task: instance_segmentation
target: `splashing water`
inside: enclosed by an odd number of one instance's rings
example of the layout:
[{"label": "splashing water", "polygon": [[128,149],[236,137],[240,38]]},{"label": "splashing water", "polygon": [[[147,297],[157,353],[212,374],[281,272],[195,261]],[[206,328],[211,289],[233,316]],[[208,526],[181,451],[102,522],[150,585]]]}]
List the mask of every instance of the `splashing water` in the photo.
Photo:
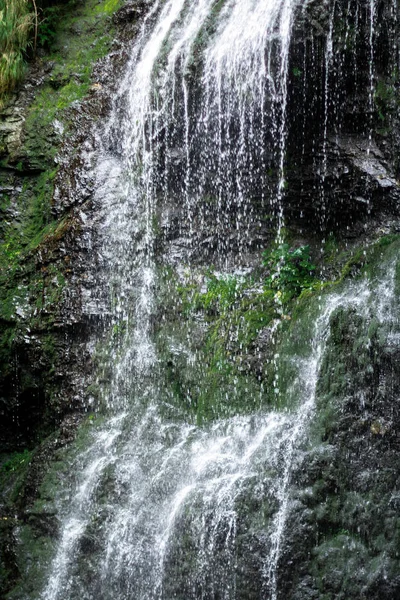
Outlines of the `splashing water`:
[{"label": "splashing water", "polygon": [[[329,330],[329,318],[339,306],[351,307],[365,315],[377,301],[376,312],[386,323],[393,293],[393,268],[390,275],[379,284],[379,298],[365,284],[329,297],[321,307],[321,313],[315,324],[315,330],[310,356],[297,360],[298,376],[294,384],[299,407],[292,413],[254,414],[217,422],[207,428],[199,428],[193,425],[164,422],[156,405],[150,404],[140,415],[120,414],[95,435],[95,441],[84,454],[78,457],[75,471],[81,471],[71,509],[67,513],[50,580],[42,595],[42,599],[101,597],[107,599],[139,598],[149,600],[175,597],[176,559],[190,552],[193,559],[189,566],[179,564],[178,576],[186,578],[184,598],[209,598],[217,594],[226,599],[236,598],[237,551],[242,528],[241,503],[244,497],[259,504],[267,500],[278,507],[270,519],[268,551],[262,559],[263,587],[266,598],[279,599],[277,571],[284,541],[286,523],[291,511],[290,490],[296,454],[302,446],[314,410],[317,377]],[[84,568],[76,566],[85,558],[85,542],[92,534],[99,549]],[[99,520],[101,524],[90,534],[91,525]]]}]

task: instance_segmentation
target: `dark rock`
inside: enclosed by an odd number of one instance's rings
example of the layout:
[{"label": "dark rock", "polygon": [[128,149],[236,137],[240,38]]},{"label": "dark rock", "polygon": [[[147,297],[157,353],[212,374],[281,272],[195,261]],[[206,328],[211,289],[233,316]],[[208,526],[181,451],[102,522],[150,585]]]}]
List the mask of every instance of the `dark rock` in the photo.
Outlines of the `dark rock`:
[{"label": "dark rock", "polygon": [[140,16],[144,15],[145,11],[148,7],[148,3],[144,0],[135,0],[137,1],[129,2],[125,3],[121,8],[114,13],[112,18],[114,23],[119,26],[136,21]]}]

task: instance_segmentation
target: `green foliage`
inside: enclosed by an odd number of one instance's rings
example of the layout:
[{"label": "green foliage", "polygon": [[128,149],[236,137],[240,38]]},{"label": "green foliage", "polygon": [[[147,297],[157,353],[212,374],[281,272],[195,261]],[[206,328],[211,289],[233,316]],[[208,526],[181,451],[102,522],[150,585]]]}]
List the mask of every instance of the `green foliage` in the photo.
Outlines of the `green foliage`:
[{"label": "green foliage", "polygon": [[40,22],[40,26],[38,30],[37,41],[38,46],[48,49],[54,42],[56,38],[57,33],[58,21],[60,17],[61,13],[61,7],[57,5],[44,8],[42,12]]},{"label": "green foliage", "polygon": [[395,105],[396,96],[396,92],[394,83],[387,83],[379,80],[375,88],[374,97],[375,105],[378,115],[379,120],[383,123],[386,123],[391,112]]},{"label": "green foliage", "polygon": [[32,4],[27,0],[1,0],[0,6],[0,97],[12,90],[21,78],[24,72],[24,55],[30,43],[32,29],[34,24],[34,14],[32,11]]},{"label": "green foliage", "polygon": [[206,283],[207,289],[206,293],[198,293],[195,297],[195,305],[197,309],[201,308],[210,313],[224,313],[231,308],[234,303],[238,298],[243,287],[243,283],[237,277],[231,276],[220,278],[211,272],[210,271],[206,278]]},{"label": "green foliage", "polygon": [[22,468],[25,468],[29,463],[31,459],[32,453],[26,449],[22,453],[14,453],[1,467],[1,471],[4,473],[14,472],[18,471]]},{"label": "green foliage", "polygon": [[121,0],[106,0],[102,2],[99,2],[98,4],[94,9],[95,14],[102,14],[100,13],[113,14],[121,5]]},{"label": "green foliage", "polygon": [[291,250],[288,244],[283,244],[272,250],[263,253],[263,263],[269,270],[270,274],[266,281],[267,286],[283,295],[287,300],[294,296],[298,296],[303,290],[311,289],[315,281],[315,273],[316,267],[311,261],[309,245],[299,247]]},{"label": "green foliage", "polygon": [[[67,26],[76,22],[78,27],[83,26],[83,30],[91,21],[92,31],[82,42],[85,55],[103,55],[105,42],[100,31],[100,22],[108,19],[111,14],[121,6],[121,0],[88,0],[82,3],[78,3],[74,0],[63,4],[59,3],[41,8],[40,1],[34,2],[30,0],[0,0],[0,99],[4,99],[7,94],[16,86],[23,76],[25,69],[25,62],[28,55],[34,53],[37,45],[48,50],[54,46],[59,38],[60,30],[66,30]],[[82,94],[75,88],[79,87],[79,82],[71,84],[74,89],[68,90],[67,97],[62,100],[59,108],[63,108],[72,101],[87,93],[88,87],[86,73],[84,74],[86,86]],[[76,11],[82,24],[78,25]],[[68,39],[75,38],[69,34]]]}]

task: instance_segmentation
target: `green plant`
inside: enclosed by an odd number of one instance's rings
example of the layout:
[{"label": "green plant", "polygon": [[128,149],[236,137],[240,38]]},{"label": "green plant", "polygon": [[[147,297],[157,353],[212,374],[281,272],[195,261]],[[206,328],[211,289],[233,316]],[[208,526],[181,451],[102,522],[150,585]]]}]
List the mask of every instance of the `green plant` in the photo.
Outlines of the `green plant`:
[{"label": "green plant", "polygon": [[2,465],[1,470],[3,472],[14,472],[19,470],[22,466],[26,466],[31,459],[32,453],[26,449],[20,453],[14,453],[9,460]]},{"label": "green plant", "polygon": [[37,42],[38,46],[45,48],[49,48],[55,40],[57,31],[57,27],[58,21],[60,17],[60,6],[57,5],[44,8],[42,12],[38,31],[37,36]]},{"label": "green plant", "polygon": [[204,305],[207,309],[211,304],[218,304],[220,311],[228,308],[233,304],[237,297],[239,292],[240,284],[236,277],[230,276],[221,279],[212,274],[207,277],[207,292],[204,298]]},{"label": "green plant", "polygon": [[285,295],[287,300],[300,294],[303,290],[312,288],[315,278],[315,271],[316,267],[311,261],[309,245],[299,247],[291,250],[288,244],[283,244],[278,247],[270,251],[263,252],[263,263],[268,269],[270,274],[266,281],[267,286]]},{"label": "green plant", "polygon": [[382,81],[378,81],[375,89],[374,96],[374,100],[377,113],[379,119],[382,123],[386,122],[389,116],[395,105],[396,93],[394,84]]},{"label": "green plant", "polygon": [[30,43],[31,37],[31,33],[35,23],[35,15],[36,11],[31,11],[34,6],[29,0],[0,0],[0,97],[11,91],[22,77],[24,70],[24,55]]}]

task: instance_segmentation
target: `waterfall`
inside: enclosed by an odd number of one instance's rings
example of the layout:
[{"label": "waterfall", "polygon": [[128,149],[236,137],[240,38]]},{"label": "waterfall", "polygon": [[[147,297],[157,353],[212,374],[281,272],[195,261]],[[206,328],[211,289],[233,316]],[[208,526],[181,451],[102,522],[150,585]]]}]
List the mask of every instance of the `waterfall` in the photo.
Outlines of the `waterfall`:
[{"label": "waterfall", "polygon": [[[293,475],[309,441],[309,429],[315,413],[318,377],[330,332],[330,320],[339,307],[350,308],[367,319],[373,309],[382,322],[387,318],[385,306],[393,294],[394,275],[383,277],[377,299],[367,282],[343,285],[340,291],[321,296],[310,338],[302,355],[274,357],[277,370],[282,362],[290,362],[295,372],[289,392],[288,410],[266,407],[206,423],[164,416],[164,383],[157,380],[163,362],[154,339],[159,283],[156,228],[163,207],[168,206],[166,230],[174,208],[180,210],[179,234],[164,251],[164,264],[174,268],[212,258],[221,270],[239,266],[249,247],[258,216],[253,214],[255,198],[265,207],[270,194],[279,243],[285,222],[285,199],[289,54],[296,13],[308,3],[297,0],[157,0],[150,4],[136,39],[107,124],[102,131],[97,166],[96,206],[101,214],[99,284],[109,295],[103,315],[120,333],[108,359],[112,371],[105,401],[103,424],[94,426],[85,450],[78,453],[70,469],[75,474],[58,500],[61,530],[41,600],[126,600],[257,599],[280,600],[279,567],[285,548],[286,527],[292,508]],[[334,4],[330,17],[325,59],[322,184],[327,172],[329,70],[333,51]],[[262,523],[255,534],[243,513],[249,504]],[[243,574],[242,554],[252,548],[254,575]],[[371,1],[371,66],[373,59],[374,0]],[[373,72],[371,67],[371,103],[373,91]]]},{"label": "waterfall", "polygon": [[[347,289],[325,301],[314,327],[313,341],[309,356],[297,360],[298,375],[295,381],[295,394],[299,399],[297,410],[289,413],[268,412],[221,420],[205,428],[183,423],[165,422],[153,402],[141,415],[123,413],[109,419],[105,425],[93,434],[94,439],[88,449],[77,457],[72,469],[78,474],[76,488],[71,501],[64,506],[65,518],[49,581],[41,597],[45,600],[64,598],[147,599],[176,598],[243,598],[243,590],[236,590],[240,518],[240,504],[246,498],[259,505],[261,512],[265,502],[272,514],[259,561],[263,598],[279,599],[277,569],[284,544],[286,522],[291,509],[290,493],[296,462],[307,440],[307,429],[314,412],[317,377],[329,330],[329,319],[338,307],[350,307],[366,315],[376,303],[375,311],[383,323],[390,319],[394,280],[393,266],[379,285],[376,296],[366,284]],[[185,554],[192,558],[185,564]],[[174,587],[176,582],[184,589]]]}]

